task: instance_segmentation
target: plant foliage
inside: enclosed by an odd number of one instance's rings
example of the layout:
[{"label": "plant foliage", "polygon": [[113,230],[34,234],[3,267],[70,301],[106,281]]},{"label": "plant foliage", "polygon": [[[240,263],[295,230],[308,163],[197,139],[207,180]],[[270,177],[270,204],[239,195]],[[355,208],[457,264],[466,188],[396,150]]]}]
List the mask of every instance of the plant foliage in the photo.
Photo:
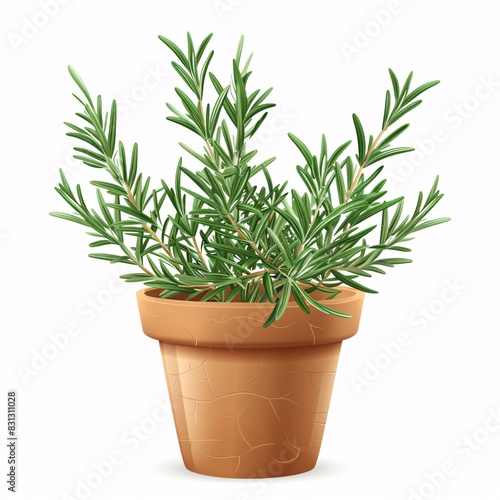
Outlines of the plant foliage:
[{"label": "plant foliage", "polygon": [[[420,191],[415,208],[405,216],[403,196],[388,200],[380,162],[392,156],[410,152],[412,148],[391,145],[409,127],[400,120],[422,102],[418,97],[439,82],[433,81],[411,89],[412,73],[401,83],[390,69],[392,88],[386,92],[381,129],[377,136],[367,135],[358,116],[354,113],[355,155],[348,155],[350,139],[331,151],[323,134],[318,155],[296,136],[288,134],[301,156],[297,171],[304,184],[304,192],[287,189],[287,182],[276,183],[269,171],[275,158],[257,160],[257,151],[249,149],[248,142],[263,124],[272,105],[268,100],[271,90],[251,90],[250,57],[243,59],[243,38],[239,41],[229,85],[209,71],[214,52],[207,50],[212,35],[207,36],[196,49],[189,33],[185,52],[167,38],[159,36],[177,58],[172,64],[185,88],[174,88],[180,103],[179,109],[170,104],[168,120],[188,129],[197,137],[199,148],[180,143],[189,156],[178,161],[174,178],[153,189],[148,178],[138,171],[138,144],[128,148],[117,139],[117,105],[115,100],[105,112],[101,97],[93,98],[77,72],[70,66],[69,71],[81,93],[75,96],[80,106],[77,124],[67,123],[68,135],[78,140],[74,157],[88,166],[106,171],[110,178],[90,182],[96,189],[96,206],[92,209],[84,199],[80,185],[70,186],[63,172],[56,190],[71,208],[71,213],[53,212],[54,216],[80,224],[89,229],[93,258],[136,266],[138,271],[121,276],[128,282],[139,282],[161,290],[161,297],[168,298],[187,292],[187,300],[220,301],[273,302],[275,306],[265,326],[281,318],[291,297],[307,314],[314,307],[328,314],[343,315],[313,299],[312,292],[319,289],[333,297],[341,283],[366,292],[374,292],[359,280],[411,260],[396,255],[411,251],[406,245],[417,231],[445,222],[447,218],[427,219],[428,214],[442,198],[437,178],[426,196]],[[217,96],[213,103],[205,103],[205,88],[211,84]]]}]

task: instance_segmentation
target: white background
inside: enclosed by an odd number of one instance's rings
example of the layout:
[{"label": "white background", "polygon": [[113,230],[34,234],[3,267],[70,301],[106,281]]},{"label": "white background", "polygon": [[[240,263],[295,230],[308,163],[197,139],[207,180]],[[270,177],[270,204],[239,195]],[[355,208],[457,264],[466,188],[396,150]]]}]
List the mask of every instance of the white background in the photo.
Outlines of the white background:
[{"label": "white background", "polygon": [[[418,498],[491,500],[500,498],[499,454],[500,425],[490,416],[499,412],[498,312],[498,222],[499,4],[493,0],[322,1],[206,0],[181,2],[97,0],[45,1],[51,16],[44,14],[43,1],[2,1],[2,201],[1,216],[3,401],[7,390],[18,390],[19,475],[18,499],[262,499],[291,498],[383,500]],[[418,234],[413,253],[414,263],[369,282],[381,292],[366,298],[359,335],[344,343],[322,450],[316,470],[300,476],[261,481],[215,479],[190,473],[182,465],[172,418],[163,409],[167,396],[158,345],[142,334],[132,285],[122,287],[109,264],[86,258],[88,238],[79,227],[48,217],[48,211],[67,209],[53,190],[61,166],[72,183],[84,182],[101,173],[78,166],[69,155],[72,145],[61,122],[72,119],[77,107],[70,93],[76,90],[65,68],[72,63],[93,93],[121,100],[119,134],[127,143],[140,142],[140,167],[155,178],[170,180],[180,151],[176,141],[186,138],[179,128],[165,121],[165,100],[176,101],[172,86],[180,84],[169,64],[172,55],[156,36],[161,33],[183,45],[187,29],[197,40],[213,31],[214,71],[227,78],[239,35],[245,34],[248,49],[254,51],[253,84],[261,88],[274,85],[273,127],[265,129],[258,140],[264,155],[277,155],[275,177],[296,183],[295,166],[300,158],[284,132],[292,131],[313,147],[325,131],[333,147],[354,135],[350,115],[357,111],[368,131],[378,132],[390,66],[402,77],[414,69],[416,85],[437,78],[443,82],[424,96],[424,104],[410,115],[412,125],[400,145],[416,145],[418,152],[405,163],[398,157],[386,163],[394,194],[407,194],[409,208],[420,189],[427,190],[438,172],[446,196],[434,214],[452,216],[453,222]],[[122,457],[106,479],[96,475],[95,466],[111,457]],[[56,349],[52,340],[66,330],[74,334],[62,349]],[[134,428],[142,426],[142,442],[131,439]],[[452,474],[435,474],[447,461]],[[404,347],[394,347],[399,336],[410,339]],[[394,360],[384,354],[384,346],[392,346]],[[91,490],[76,487],[90,479]],[[2,480],[1,498],[8,496]],[[145,78],[153,71],[157,80]]]}]

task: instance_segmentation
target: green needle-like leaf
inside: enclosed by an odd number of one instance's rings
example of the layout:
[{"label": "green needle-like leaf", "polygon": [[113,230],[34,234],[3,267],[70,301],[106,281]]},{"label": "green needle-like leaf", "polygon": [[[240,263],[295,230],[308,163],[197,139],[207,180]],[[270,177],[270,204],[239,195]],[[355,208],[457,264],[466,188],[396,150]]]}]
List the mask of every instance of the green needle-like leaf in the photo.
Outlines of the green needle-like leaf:
[{"label": "green needle-like leaf", "polygon": [[359,164],[363,164],[365,159],[366,149],[366,140],[364,131],[361,123],[357,115],[353,114],[352,116],[355,127],[356,134],[358,146],[358,160]]},{"label": "green needle-like leaf", "polygon": [[[251,54],[244,54],[244,37],[239,40],[234,60],[228,64],[224,80],[209,72],[216,55],[208,47],[213,35],[207,35],[198,46],[188,32],[186,51],[164,36],[159,37],[173,54],[172,67],[180,77],[180,87],[174,91],[182,106],[168,104],[168,130],[175,124],[193,133],[193,140],[178,143],[189,155],[184,163],[180,158],[174,174],[155,187],[150,177],[140,171],[137,143],[131,149],[118,140],[118,107],[114,99],[109,106],[99,95],[93,97],[74,67],[67,68],[77,87],[75,123],[65,122],[68,137],[75,141],[74,158],[84,163],[79,168],[93,167],[100,176],[89,182],[94,188],[94,203],[89,202],[84,186],[72,186],[62,170],[56,190],[70,212],[56,211],[50,215],[83,226],[90,237],[91,258],[135,266],[137,271],[121,275],[124,280],[159,289],[161,298],[174,298],[182,294],[188,300],[228,302],[233,301],[273,303],[273,309],[263,326],[268,327],[283,317],[291,301],[305,314],[325,313],[345,318],[350,317],[312,296],[320,292],[332,299],[339,293],[339,284],[369,293],[377,293],[363,283],[375,273],[385,274],[385,269],[412,262],[398,255],[412,251],[408,244],[416,233],[451,220],[446,217],[430,218],[430,213],[442,198],[437,177],[427,194],[419,192],[413,210],[404,214],[404,197],[390,197],[383,174],[384,166],[370,166],[414,149],[397,143],[410,124],[393,125],[421,104],[420,96],[439,82],[434,80],[412,89],[413,72],[401,84],[394,71],[389,70],[391,89],[385,93],[381,130],[366,133],[357,114],[352,114],[357,151],[350,152],[352,138],[335,147],[324,134],[316,151],[293,134],[287,134],[305,161],[296,168],[304,190],[289,189],[290,165],[274,163],[275,157],[260,157],[258,150],[269,130],[280,133],[271,120],[268,130],[271,87],[264,91],[252,87]],[[204,91],[207,74],[214,91]],[[109,247],[109,253],[99,253],[100,247]],[[170,168],[158,159],[159,168]]]}]

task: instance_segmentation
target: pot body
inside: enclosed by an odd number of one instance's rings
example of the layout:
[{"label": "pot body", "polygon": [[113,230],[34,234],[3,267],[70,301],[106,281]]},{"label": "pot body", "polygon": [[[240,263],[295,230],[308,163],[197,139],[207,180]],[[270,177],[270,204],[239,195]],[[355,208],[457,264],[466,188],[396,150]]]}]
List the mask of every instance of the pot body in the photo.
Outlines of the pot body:
[{"label": "pot body", "polygon": [[313,308],[308,316],[294,303],[290,303],[282,318],[266,329],[262,326],[272,308],[273,304],[191,302],[175,299],[160,299],[156,290],[142,290],[137,293],[142,324],[146,334],[159,340],[176,429],[184,464],[190,471],[213,476],[239,478],[276,477],[306,472],[315,466],[322,441],[342,340],[355,334],[358,327],[363,299],[362,292],[341,287],[342,291],[335,299],[323,302],[335,309],[351,315],[351,319],[322,314]]}]

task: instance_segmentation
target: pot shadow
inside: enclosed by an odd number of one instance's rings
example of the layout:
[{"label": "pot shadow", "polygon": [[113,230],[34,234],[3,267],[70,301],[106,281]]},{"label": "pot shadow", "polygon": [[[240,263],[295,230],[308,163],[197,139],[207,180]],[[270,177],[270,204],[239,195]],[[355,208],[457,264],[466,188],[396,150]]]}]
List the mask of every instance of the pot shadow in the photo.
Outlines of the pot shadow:
[{"label": "pot shadow", "polygon": [[[214,482],[223,481],[233,481],[238,482],[243,480],[236,478],[223,478],[204,475],[193,472],[186,469],[181,460],[175,459],[155,463],[153,469],[156,473],[163,476],[175,476],[176,478],[188,480],[198,480]],[[274,481],[287,480],[296,480],[301,481],[305,475],[311,479],[316,478],[320,479],[329,478],[331,479],[345,474],[349,469],[346,463],[326,459],[320,459],[314,469],[300,474],[275,478],[266,478],[266,480]]]},{"label": "pot shadow", "polygon": [[[333,478],[336,476],[340,476],[345,474],[349,469],[346,463],[329,459],[322,459],[320,458],[315,468],[308,472],[304,473],[311,477],[322,478]],[[296,477],[302,476],[304,474],[300,474]]]},{"label": "pot shadow", "polygon": [[214,482],[215,481],[226,480],[226,478],[215,477],[196,473],[189,470],[184,466],[181,460],[172,459],[156,463],[153,468],[154,472],[165,477],[174,476],[177,478],[185,480],[202,480]]}]

